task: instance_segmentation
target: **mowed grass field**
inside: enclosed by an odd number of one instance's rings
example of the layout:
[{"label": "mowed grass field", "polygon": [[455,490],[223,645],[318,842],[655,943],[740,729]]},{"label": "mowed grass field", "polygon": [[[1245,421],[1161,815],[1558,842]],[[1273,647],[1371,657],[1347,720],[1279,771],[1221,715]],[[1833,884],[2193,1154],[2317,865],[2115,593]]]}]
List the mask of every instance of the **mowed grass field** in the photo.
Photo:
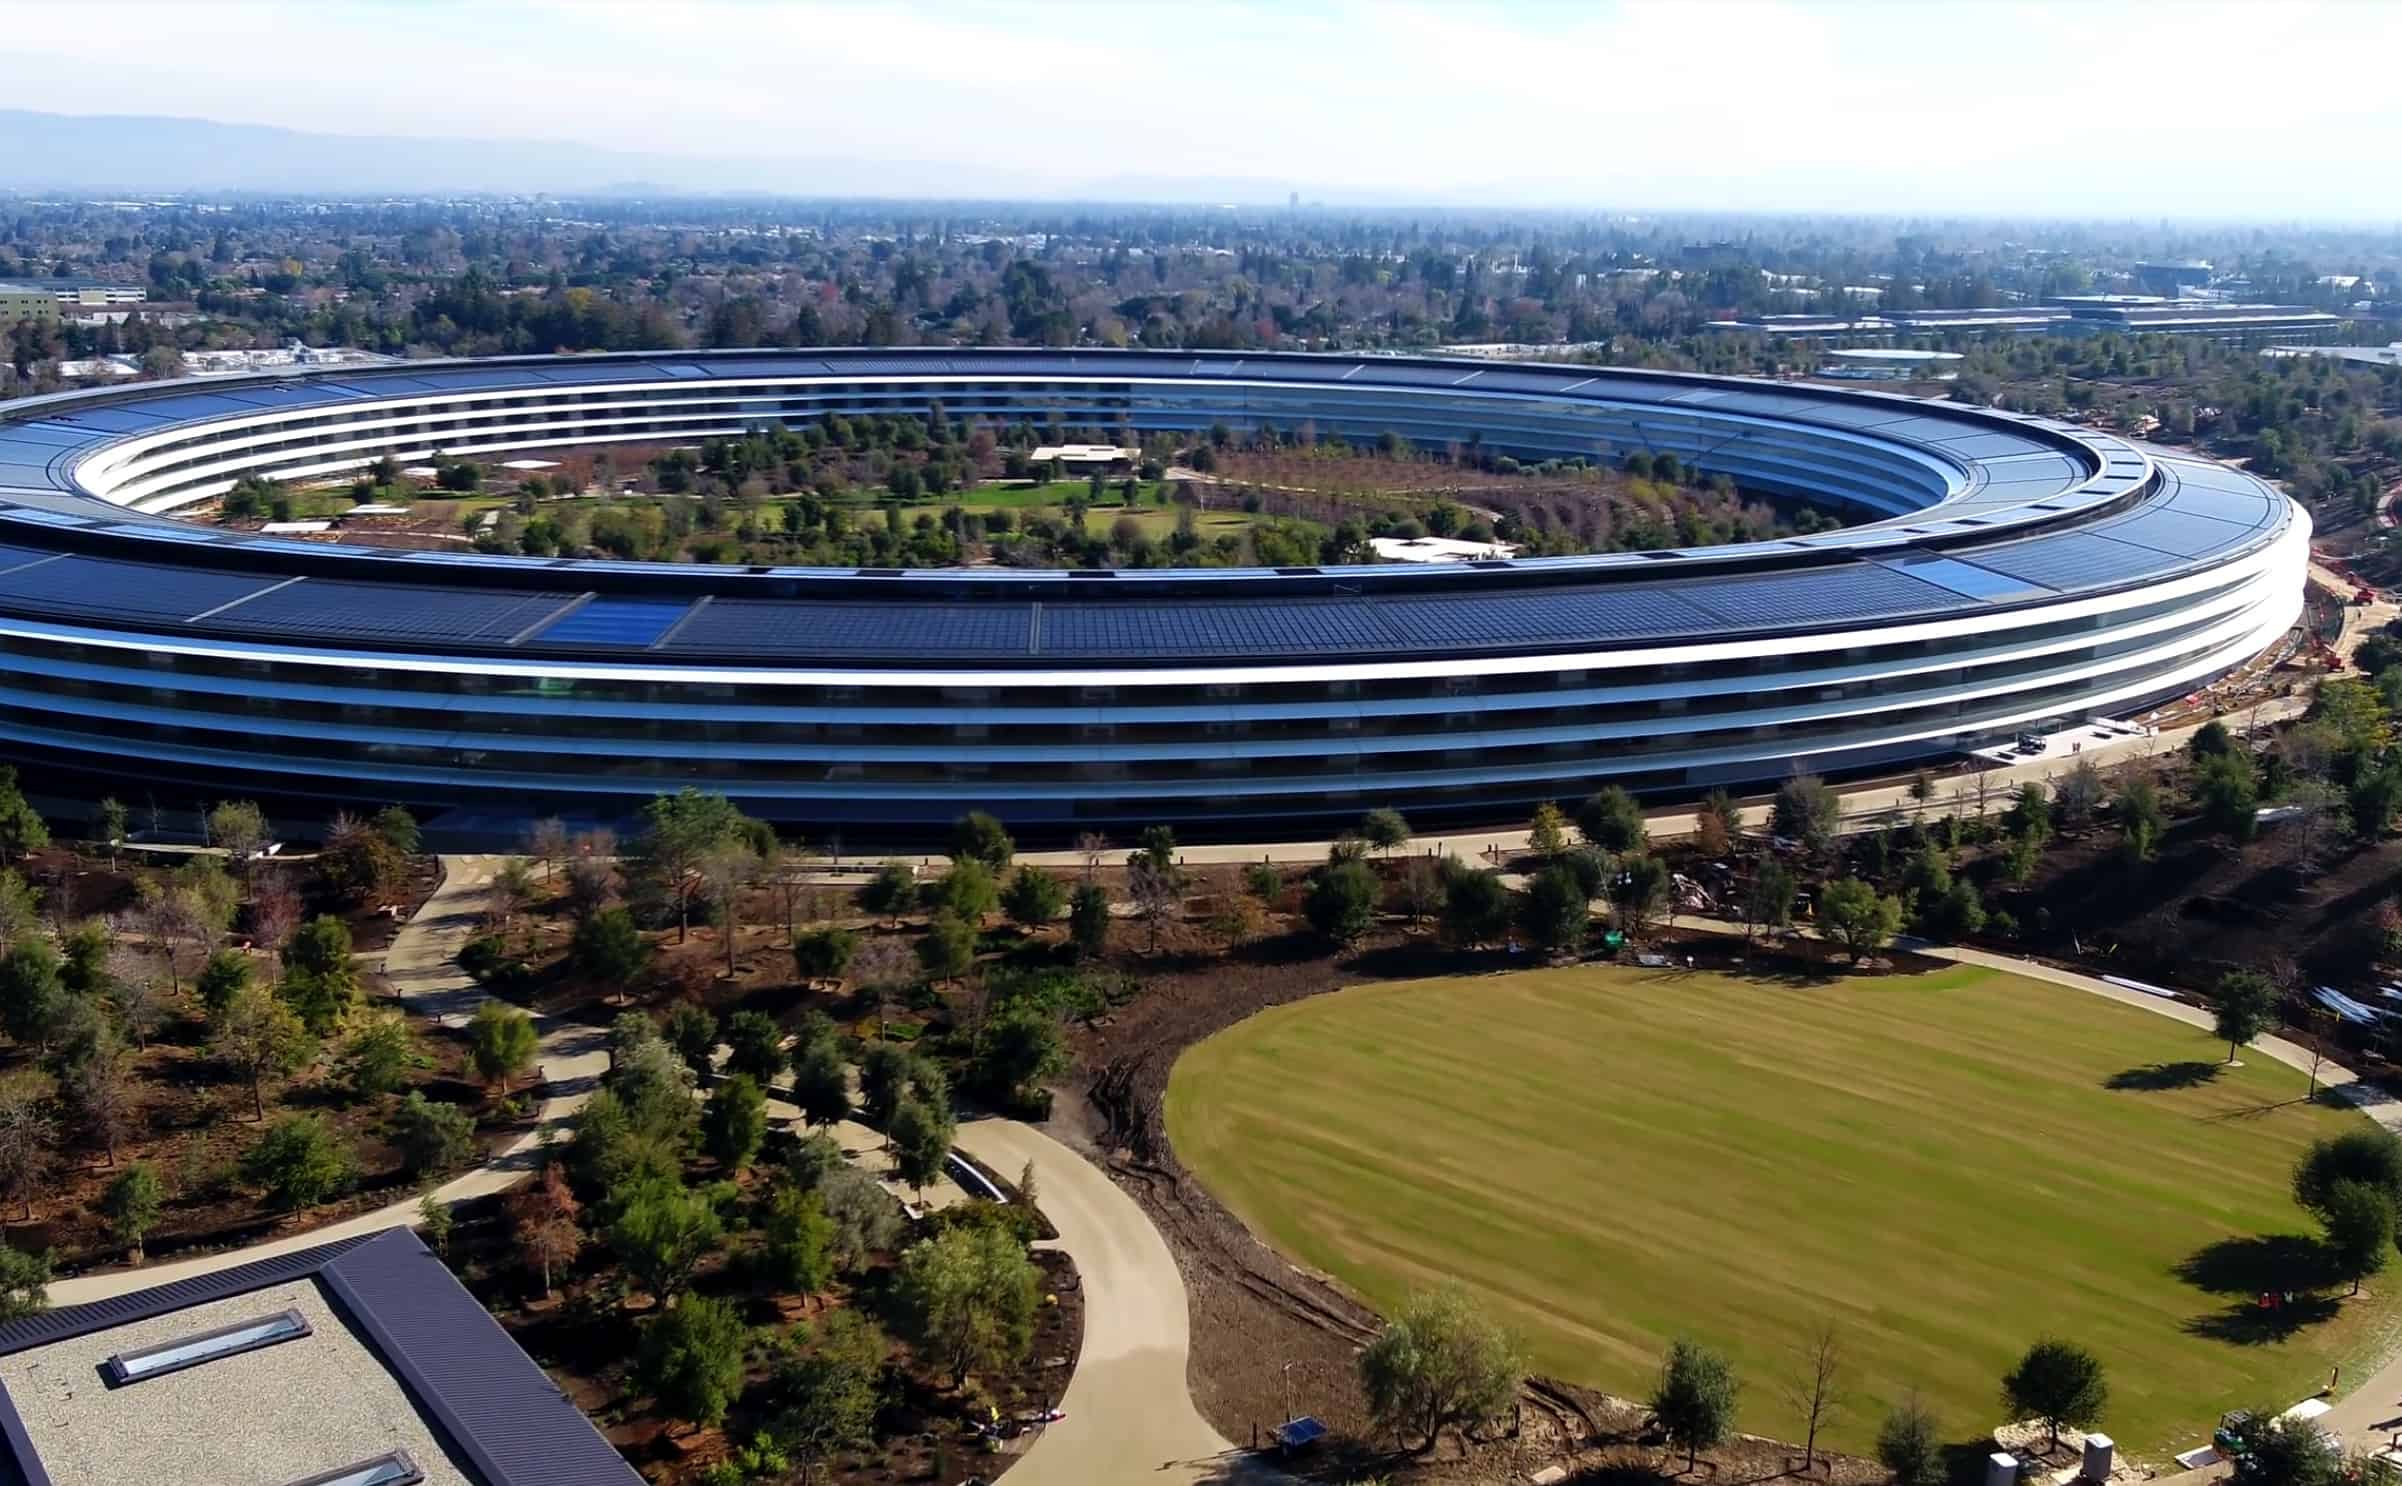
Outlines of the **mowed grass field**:
[{"label": "mowed grass field", "polygon": [[1918,1387],[1957,1441],[2001,1423],[1997,1380],[2030,1341],[2049,1332],[2090,1346],[2107,1364],[2112,1402],[2103,1426],[2128,1453],[2154,1460],[2203,1440],[2225,1407],[2290,1404],[2324,1385],[2331,1365],[2365,1366],[2393,1337],[2402,1268],[2290,1335],[2259,1324],[2260,1238],[2315,1231],[2287,1194],[2290,1164],[2309,1140],[2360,1122],[2358,1113],[2304,1102],[2304,1076],[2254,1055],[2243,1068],[2209,1074],[2226,1050],[2204,1032],[2093,995],[1970,967],[1802,986],[1700,974],[1587,967],[1359,987],[1264,1012],[1187,1051],[1173,1072],[1165,1113],[1177,1154],[1257,1233],[1389,1311],[1412,1290],[1457,1278],[1524,1339],[1536,1370],[1641,1398],[1670,1339],[1686,1334],[1728,1351],[1743,1381],[1743,1428],[1798,1439],[1785,1387],[1816,1328],[1835,1327],[1852,1401],[1832,1440],[1865,1451],[1886,1405]]}]

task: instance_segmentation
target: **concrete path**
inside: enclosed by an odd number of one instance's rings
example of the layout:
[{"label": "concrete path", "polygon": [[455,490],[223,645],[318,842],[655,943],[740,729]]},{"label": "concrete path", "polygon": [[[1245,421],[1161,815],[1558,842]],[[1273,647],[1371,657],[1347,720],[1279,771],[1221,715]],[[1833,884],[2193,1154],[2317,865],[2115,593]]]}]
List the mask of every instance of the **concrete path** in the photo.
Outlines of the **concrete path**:
[{"label": "concrete path", "polygon": [[1167,1244],[1142,1209],[1103,1172],[1060,1142],[1018,1121],[986,1120],[962,1124],[956,1144],[988,1167],[1013,1177],[1029,1160],[1035,1167],[1039,1206],[1060,1233],[1056,1243],[1077,1265],[1085,1302],[1083,1339],[1076,1368],[1060,1405],[1065,1412],[1006,1473],[1009,1486],[1096,1486],[1100,1483],[1158,1482],[1166,1484],[1278,1480],[1214,1431],[1193,1407],[1187,1377],[1190,1323],[1182,1278]]}]

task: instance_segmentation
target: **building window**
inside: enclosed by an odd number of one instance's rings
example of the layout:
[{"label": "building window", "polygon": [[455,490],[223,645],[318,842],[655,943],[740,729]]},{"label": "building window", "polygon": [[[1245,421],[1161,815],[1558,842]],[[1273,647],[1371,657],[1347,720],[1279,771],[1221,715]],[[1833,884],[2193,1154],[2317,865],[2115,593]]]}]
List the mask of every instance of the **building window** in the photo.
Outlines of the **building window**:
[{"label": "building window", "polygon": [[103,1374],[112,1387],[122,1386],[311,1335],[309,1324],[296,1310],[287,1311],[215,1329],[180,1340],[112,1355],[103,1365]]}]

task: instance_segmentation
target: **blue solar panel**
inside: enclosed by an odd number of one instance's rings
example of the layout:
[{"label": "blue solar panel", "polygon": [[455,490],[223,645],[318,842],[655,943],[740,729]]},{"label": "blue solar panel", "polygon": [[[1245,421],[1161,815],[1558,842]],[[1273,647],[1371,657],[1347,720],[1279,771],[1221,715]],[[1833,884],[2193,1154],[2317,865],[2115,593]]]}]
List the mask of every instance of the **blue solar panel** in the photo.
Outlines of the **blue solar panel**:
[{"label": "blue solar panel", "polygon": [[1921,581],[1933,583],[1966,597],[1989,600],[2002,600],[2045,595],[2048,590],[2022,579],[1939,555],[1921,554],[1885,560],[1887,564]]},{"label": "blue solar panel", "polygon": [[1202,655],[1262,656],[1371,650],[1391,644],[1392,636],[1376,622],[1372,608],[1359,600],[1298,600],[1275,603],[1205,603],[1184,605],[1113,603],[1046,607],[1042,617],[1041,650],[1043,654],[1171,659]]},{"label": "blue solar panel", "polygon": [[1868,562],[1808,572],[1716,581],[1692,589],[1688,601],[1730,623],[1786,628],[1810,623],[1920,613],[1957,607],[1955,597],[1941,589]]},{"label": "blue solar panel", "polygon": [[69,613],[83,616],[181,620],[280,582],[271,575],[199,571],[73,556],[0,574],[0,604],[38,617],[51,613]]},{"label": "blue solar panel", "polygon": [[1973,551],[1976,564],[2065,591],[2113,586],[2184,565],[2182,560],[2169,554],[2082,532],[2063,532]]},{"label": "blue solar panel", "polygon": [[2126,517],[2115,519],[2089,528],[2095,534],[2185,557],[2195,557],[2239,546],[2252,534],[2250,527],[2152,505]]},{"label": "blue solar panel", "polygon": [[1712,628],[1714,617],[1685,601],[1680,592],[1662,584],[1633,587],[1482,596],[1466,595],[1376,601],[1377,614],[1408,644],[1462,648],[1487,648],[1517,643],[1568,644],[1698,632]]},{"label": "blue solar panel", "polygon": [[537,625],[574,602],[574,595],[443,589],[310,579],[260,595],[202,623],[206,628],[281,631],[317,637],[384,640],[444,640],[504,642]]},{"label": "blue solar panel", "polygon": [[716,652],[841,655],[906,653],[926,656],[1026,654],[1032,635],[1032,607],[1025,604],[947,604],[922,607],[904,604],[720,600],[696,612],[663,649],[679,653]]},{"label": "blue solar panel", "polygon": [[645,648],[657,642],[691,606],[689,600],[650,600],[602,598],[593,600],[546,628],[529,642],[543,646],[565,645]]}]

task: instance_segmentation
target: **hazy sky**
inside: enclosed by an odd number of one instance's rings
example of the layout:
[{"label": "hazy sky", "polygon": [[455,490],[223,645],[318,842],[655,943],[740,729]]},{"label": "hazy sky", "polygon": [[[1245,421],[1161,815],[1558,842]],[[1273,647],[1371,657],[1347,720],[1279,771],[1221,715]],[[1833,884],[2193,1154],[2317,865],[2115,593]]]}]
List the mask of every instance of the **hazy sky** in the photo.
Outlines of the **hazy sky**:
[{"label": "hazy sky", "polygon": [[[911,163],[990,169],[1014,180],[1241,180],[1338,198],[1635,208],[1847,209],[2402,219],[2402,104],[2377,70],[2402,52],[2402,5],[2389,0],[2269,0],[2229,6],[2089,0],[2071,4],[1883,3],[1428,3],[853,3],[318,0],[1,0],[0,105],[72,113],[172,114],[336,132],[553,139],[659,153],[889,160],[894,194],[925,188]],[[806,191],[806,176],[760,184]]]}]

